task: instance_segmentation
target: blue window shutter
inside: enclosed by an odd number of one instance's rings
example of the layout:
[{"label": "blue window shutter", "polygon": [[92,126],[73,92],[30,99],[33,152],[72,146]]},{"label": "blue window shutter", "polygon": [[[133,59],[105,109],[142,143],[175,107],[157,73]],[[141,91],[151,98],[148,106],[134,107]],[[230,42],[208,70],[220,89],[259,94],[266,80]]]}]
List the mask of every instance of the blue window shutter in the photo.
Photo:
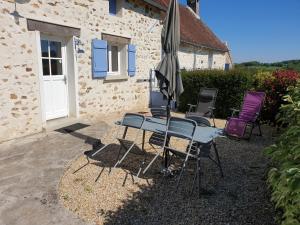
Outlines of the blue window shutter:
[{"label": "blue window shutter", "polygon": [[117,7],[116,0],[109,0],[109,13],[115,15],[117,14]]},{"label": "blue window shutter", "polygon": [[128,75],[130,76],[134,76],[136,72],[136,46],[134,45],[129,44],[128,47]]},{"label": "blue window shutter", "polygon": [[92,42],[92,62],[93,78],[102,78],[107,76],[107,70],[108,66],[107,57],[107,41],[95,39],[93,39]]}]

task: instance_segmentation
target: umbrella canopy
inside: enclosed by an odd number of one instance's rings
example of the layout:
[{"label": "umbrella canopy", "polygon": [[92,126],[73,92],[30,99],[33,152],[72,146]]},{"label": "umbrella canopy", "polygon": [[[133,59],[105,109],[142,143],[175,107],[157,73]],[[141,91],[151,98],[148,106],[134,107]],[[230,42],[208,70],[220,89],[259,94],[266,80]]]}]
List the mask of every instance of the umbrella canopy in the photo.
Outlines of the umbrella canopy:
[{"label": "umbrella canopy", "polygon": [[168,98],[168,107],[171,100],[177,101],[180,95],[183,91],[183,87],[181,78],[180,69],[178,58],[178,52],[180,41],[180,23],[179,6],[177,0],[171,0],[168,9],[161,35],[161,41],[163,52],[162,60],[160,62],[155,71],[159,84],[160,90],[164,96]]}]

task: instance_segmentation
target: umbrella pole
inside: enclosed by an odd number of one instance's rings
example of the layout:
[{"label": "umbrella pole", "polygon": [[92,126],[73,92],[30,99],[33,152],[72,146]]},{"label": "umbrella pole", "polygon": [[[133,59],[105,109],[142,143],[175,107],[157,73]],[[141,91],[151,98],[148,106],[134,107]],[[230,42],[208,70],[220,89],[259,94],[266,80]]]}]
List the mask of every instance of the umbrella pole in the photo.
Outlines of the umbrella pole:
[{"label": "umbrella pole", "polygon": [[169,121],[171,115],[170,114],[171,109],[169,108],[171,108],[170,104],[171,106],[171,99],[169,96],[167,105],[166,110],[167,108],[167,122],[168,124],[168,119]]},{"label": "umbrella pole", "polygon": [[[164,149],[164,167],[163,172],[165,175],[169,173],[168,166],[168,156],[169,152]],[[166,126],[167,124],[168,126],[168,122],[170,118],[170,107],[171,99],[172,98],[168,97],[168,100],[166,108],[167,112]],[[169,138],[167,138],[166,142],[166,146],[169,146]]]}]

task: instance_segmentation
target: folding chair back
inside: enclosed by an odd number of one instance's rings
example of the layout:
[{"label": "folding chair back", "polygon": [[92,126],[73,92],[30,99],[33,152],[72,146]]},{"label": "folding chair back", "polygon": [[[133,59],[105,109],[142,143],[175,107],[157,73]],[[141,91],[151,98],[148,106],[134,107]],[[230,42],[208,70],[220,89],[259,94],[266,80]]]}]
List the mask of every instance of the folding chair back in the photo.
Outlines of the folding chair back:
[{"label": "folding chair back", "polygon": [[218,92],[218,89],[214,88],[201,88],[199,93],[197,106],[196,111],[204,116],[210,117],[211,115],[211,107],[212,109],[215,105],[216,100]]},{"label": "folding chair back", "polygon": [[153,117],[158,118],[166,118],[167,116],[167,112],[166,108],[162,108],[163,107],[159,108],[151,108],[150,110]]},{"label": "folding chair back", "polygon": [[244,99],[242,108],[239,115],[239,118],[247,122],[255,122],[261,110],[265,98],[265,94],[264,92],[260,92],[248,91],[245,96]]},{"label": "folding chair back", "polygon": [[123,118],[121,122],[121,124],[122,126],[134,128],[139,129],[141,128],[145,119],[145,117],[143,115],[139,114],[130,113],[126,113]]},{"label": "folding chair back", "polygon": [[[153,145],[157,146],[162,147],[164,143],[164,139],[165,135],[164,134],[156,133],[154,132],[149,139],[149,144],[153,147],[154,147]],[[152,108],[150,109],[152,116],[152,117],[156,118],[160,118],[162,119],[167,118],[167,112],[166,108],[162,108],[163,107],[159,108]]]},{"label": "folding chair back", "polygon": [[206,118],[201,116],[193,115],[187,115],[186,118],[189,119],[194,120],[197,124],[197,126],[206,127],[211,127],[211,125],[210,121]]},{"label": "folding chair back", "polygon": [[[117,158],[117,162],[114,167],[114,168],[121,164],[130,152],[137,154],[144,154],[143,149],[140,149],[136,143],[138,137],[142,127],[145,120],[145,118],[143,115],[139,114],[130,113],[126,113],[123,118],[121,122],[121,126],[125,126],[125,129],[122,138],[117,138],[120,144],[119,152]],[[136,133],[137,134],[132,137],[128,138],[126,137],[128,128],[132,128],[136,129]],[[122,149],[126,150],[121,159],[119,159],[120,154]],[[139,174],[141,168],[138,173]]]},{"label": "folding chair back", "polygon": [[166,132],[166,136],[173,136],[179,138],[191,140],[193,140],[194,133],[197,126],[197,124],[195,121],[188,119],[185,118],[171,117],[168,122],[167,130]]}]

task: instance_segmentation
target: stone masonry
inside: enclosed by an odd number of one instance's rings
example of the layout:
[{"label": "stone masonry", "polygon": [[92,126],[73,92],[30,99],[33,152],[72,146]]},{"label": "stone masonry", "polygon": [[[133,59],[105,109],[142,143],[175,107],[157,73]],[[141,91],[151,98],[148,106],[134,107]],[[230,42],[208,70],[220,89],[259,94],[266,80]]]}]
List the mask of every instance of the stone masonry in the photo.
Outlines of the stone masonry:
[{"label": "stone masonry", "polygon": [[[120,10],[116,16],[109,15],[108,0],[73,0],[67,1],[59,0],[55,1],[41,0],[22,1],[23,4],[17,4],[18,12],[25,18],[19,18],[18,24],[10,13],[14,10],[13,0],[5,0],[0,2],[0,49],[1,55],[0,72],[0,142],[6,140],[42,131],[41,102],[39,84],[37,46],[35,32],[27,30],[26,18],[80,28],[81,32],[80,38],[82,45],[83,53],[77,53],[78,90],[79,117],[96,119],[113,112],[118,112],[147,107],[149,95],[149,82],[137,82],[138,79],[149,79],[149,70],[159,62],[161,53],[160,40],[161,24],[159,23],[160,13],[158,9],[148,6],[146,12],[145,4],[138,0],[120,1]],[[131,43],[137,46],[136,61],[136,75],[124,81],[109,82],[102,80],[92,79],[91,68],[91,39],[96,38],[101,39],[101,33],[130,37]],[[155,24],[150,33],[146,31]]]},{"label": "stone masonry", "polygon": [[[78,111],[77,117],[90,119],[96,121],[110,114],[132,110],[136,111],[146,108],[149,103],[149,82],[141,81],[149,78],[150,69],[155,68],[161,57],[161,50],[160,37],[162,26],[161,11],[139,0],[118,0],[118,12],[116,16],[109,14],[109,2],[105,0],[70,0],[66,1],[60,0],[53,1],[47,0],[17,0],[17,10],[23,18],[15,18],[11,14],[14,10],[14,0],[1,0],[0,5],[0,52],[1,56],[0,65],[0,142],[11,139],[42,131],[45,124],[42,111],[38,52],[40,48],[36,37],[39,31],[28,31],[26,19],[30,19],[78,28],[80,29],[81,52],[76,53],[76,63],[78,91],[74,94],[78,97],[77,103]],[[118,80],[110,81],[103,79],[93,79],[91,68],[91,41],[95,38],[101,39],[102,33],[129,38],[136,47],[136,75],[125,80]],[[225,57],[223,53],[211,52],[205,49],[197,49],[183,44],[180,49],[179,56],[181,67],[187,69],[209,69],[209,54],[213,55],[211,68],[224,69]]]},{"label": "stone masonry", "polygon": [[[179,59],[181,68],[183,68],[187,70],[204,69],[224,69],[225,61],[225,53],[207,49],[204,48],[200,49],[202,48],[193,47],[189,45],[181,44],[179,53],[178,54]],[[211,54],[211,59],[210,57]]]}]

